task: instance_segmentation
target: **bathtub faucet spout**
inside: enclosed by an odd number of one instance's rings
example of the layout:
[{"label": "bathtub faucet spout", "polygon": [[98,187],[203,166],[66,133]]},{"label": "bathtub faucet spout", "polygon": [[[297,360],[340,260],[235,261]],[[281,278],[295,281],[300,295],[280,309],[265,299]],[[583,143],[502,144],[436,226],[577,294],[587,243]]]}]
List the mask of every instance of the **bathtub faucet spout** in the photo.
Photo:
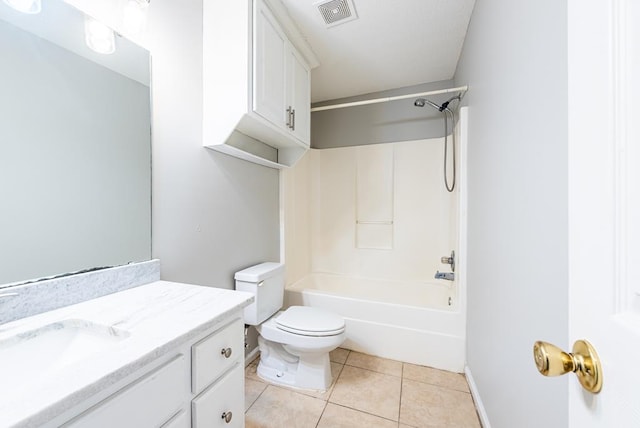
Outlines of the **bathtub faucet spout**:
[{"label": "bathtub faucet spout", "polygon": [[437,271],[434,277],[436,279],[442,279],[450,281],[453,281],[454,279],[454,273],[452,272],[441,272]]}]

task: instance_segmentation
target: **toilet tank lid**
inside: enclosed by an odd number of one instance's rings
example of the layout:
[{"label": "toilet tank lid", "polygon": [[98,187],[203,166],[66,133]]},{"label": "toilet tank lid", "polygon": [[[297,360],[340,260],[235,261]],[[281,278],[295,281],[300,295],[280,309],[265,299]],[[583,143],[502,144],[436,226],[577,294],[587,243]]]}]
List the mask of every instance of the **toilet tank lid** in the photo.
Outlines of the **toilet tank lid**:
[{"label": "toilet tank lid", "polygon": [[284,264],[272,262],[267,262],[252,266],[243,270],[236,272],[234,278],[236,280],[248,282],[258,282],[266,279],[281,273],[284,271]]}]

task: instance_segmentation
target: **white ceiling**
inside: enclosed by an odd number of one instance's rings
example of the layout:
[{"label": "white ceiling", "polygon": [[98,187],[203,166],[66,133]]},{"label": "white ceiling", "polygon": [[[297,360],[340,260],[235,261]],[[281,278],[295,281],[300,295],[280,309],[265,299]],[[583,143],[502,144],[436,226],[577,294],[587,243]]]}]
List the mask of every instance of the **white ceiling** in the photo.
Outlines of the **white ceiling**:
[{"label": "white ceiling", "polygon": [[475,0],[354,0],[358,19],[328,29],[315,3],[319,0],[282,0],[291,16],[319,59],[320,65],[312,71],[312,103],[424,83],[450,79],[453,77],[463,44]]}]

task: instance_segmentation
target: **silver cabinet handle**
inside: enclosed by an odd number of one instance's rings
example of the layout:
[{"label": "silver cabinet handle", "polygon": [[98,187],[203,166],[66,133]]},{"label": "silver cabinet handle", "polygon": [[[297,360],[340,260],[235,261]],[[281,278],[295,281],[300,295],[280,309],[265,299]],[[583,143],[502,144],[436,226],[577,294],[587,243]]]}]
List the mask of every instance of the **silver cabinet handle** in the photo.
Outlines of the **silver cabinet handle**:
[{"label": "silver cabinet handle", "polygon": [[230,358],[232,354],[232,348],[228,347],[230,348],[223,348],[221,351],[221,355],[222,355],[226,358]]},{"label": "silver cabinet handle", "polygon": [[233,416],[231,411],[227,412],[224,412],[221,416],[221,417],[227,424],[231,422]]},{"label": "silver cabinet handle", "polygon": [[286,109],[287,115],[287,119],[286,126],[291,129],[292,127],[292,107],[290,106]]},{"label": "silver cabinet handle", "polygon": [[292,122],[291,129],[294,130],[295,130],[295,109],[292,109],[291,111],[292,117],[292,119],[291,124]]}]

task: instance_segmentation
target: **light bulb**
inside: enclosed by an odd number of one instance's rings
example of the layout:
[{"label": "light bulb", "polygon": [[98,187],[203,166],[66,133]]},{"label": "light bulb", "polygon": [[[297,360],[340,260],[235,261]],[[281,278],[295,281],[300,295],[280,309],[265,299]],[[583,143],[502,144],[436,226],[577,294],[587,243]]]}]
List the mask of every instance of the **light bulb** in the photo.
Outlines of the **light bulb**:
[{"label": "light bulb", "polygon": [[145,30],[147,18],[147,9],[150,2],[146,0],[128,0],[124,10],[124,14],[123,18],[125,27],[129,33],[135,35],[140,34]]},{"label": "light bulb", "polygon": [[23,13],[32,14],[36,14],[41,12],[41,0],[3,0],[6,4],[14,9]]},{"label": "light bulb", "polygon": [[86,15],[85,20],[85,40],[88,47],[98,53],[105,54],[110,54],[115,52],[115,35],[112,29],[111,29],[104,24]]}]

